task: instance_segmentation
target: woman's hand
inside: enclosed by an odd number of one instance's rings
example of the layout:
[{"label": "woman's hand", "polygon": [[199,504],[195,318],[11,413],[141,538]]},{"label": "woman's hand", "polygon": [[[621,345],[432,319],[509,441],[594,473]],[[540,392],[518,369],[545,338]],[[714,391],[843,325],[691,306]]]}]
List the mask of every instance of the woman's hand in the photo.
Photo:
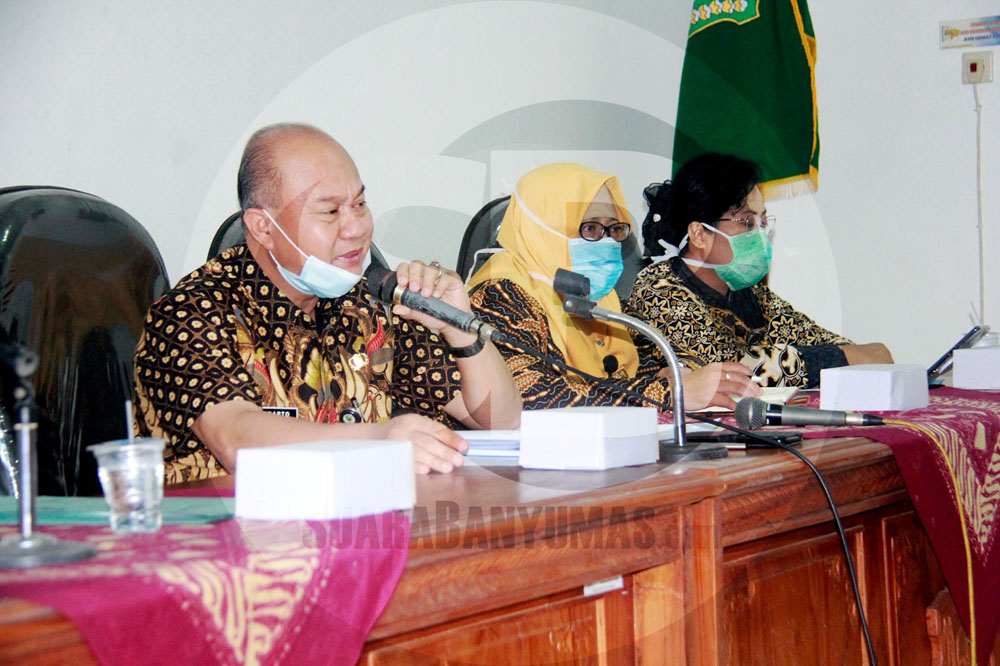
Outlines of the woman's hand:
[{"label": "woman's hand", "polygon": [[761,388],[752,381],[752,371],[744,365],[734,362],[716,362],[704,366],[696,370],[687,372],[682,375],[686,411],[692,411],[712,406],[734,409],[737,403],[732,396],[745,397],[756,397],[762,394]]}]

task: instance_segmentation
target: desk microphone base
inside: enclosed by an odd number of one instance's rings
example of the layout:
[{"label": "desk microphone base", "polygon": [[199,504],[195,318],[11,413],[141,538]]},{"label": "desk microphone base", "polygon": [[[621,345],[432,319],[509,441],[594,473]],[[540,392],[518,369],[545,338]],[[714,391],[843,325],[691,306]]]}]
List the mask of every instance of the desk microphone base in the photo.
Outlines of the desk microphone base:
[{"label": "desk microphone base", "polygon": [[11,535],[0,540],[0,569],[27,568],[72,562],[96,557],[96,547],[88,543],[60,540],[50,535],[35,533],[26,538],[19,535]]},{"label": "desk microphone base", "polygon": [[676,446],[672,441],[660,441],[659,446],[659,462],[672,462],[719,459],[728,457],[728,450],[723,444],[707,442],[690,442],[684,447]]}]

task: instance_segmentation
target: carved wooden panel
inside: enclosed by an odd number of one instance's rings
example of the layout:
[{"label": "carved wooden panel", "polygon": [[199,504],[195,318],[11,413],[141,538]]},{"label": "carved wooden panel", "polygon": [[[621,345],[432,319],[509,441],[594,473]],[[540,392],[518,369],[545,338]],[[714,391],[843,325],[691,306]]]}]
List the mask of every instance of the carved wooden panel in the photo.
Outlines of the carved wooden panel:
[{"label": "carved wooden panel", "polygon": [[452,623],[436,631],[400,637],[370,645],[362,662],[368,666],[381,666],[387,664],[493,664],[570,663],[600,666],[633,662],[631,589],[623,589],[592,598],[576,594],[523,606],[504,614],[481,616],[459,623]]},{"label": "carved wooden panel", "polygon": [[885,606],[887,663],[891,666],[902,666],[931,663],[931,647],[925,620],[926,610],[945,585],[943,577],[927,536],[910,504],[906,503],[903,508],[885,515],[881,522],[881,551],[885,595],[880,601]]},{"label": "carved wooden panel", "polygon": [[[947,590],[942,590],[927,608],[926,619],[931,648],[931,657],[929,662],[931,666],[971,666],[971,648],[953,601]],[[988,662],[985,666],[1000,666],[1000,639],[998,639]]]},{"label": "carved wooden panel", "polygon": [[463,618],[475,613],[496,609],[571,590],[593,582],[646,569],[681,558],[680,529],[680,511],[657,513],[639,510],[612,515],[610,511],[577,510],[567,506],[561,530],[548,532],[541,526],[529,543],[467,548],[461,543],[413,554],[389,605],[371,633],[371,638],[380,639]]},{"label": "carved wooden panel", "polygon": [[[813,531],[800,534],[783,535],[728,549],[724,554],[723,577],[723,641],[727,649],[722,662],[736,666],[793,666],[860,665],[865,663],[864,648],[860,638],[856,606],[839,539],[832,533],[817,533]],[[850,528],[848,536],[860,580],[864,578],[864,559],[858,556],[862,534],[859,528]]]},{"label": "carved wooden panel", "polygon": [[632,577],[633,603],[633,635],[635,647],[635,664],[654,666],[691,663],[686,657],[688,650],[685,633],[686,626],[684,588],[684,572],[680,562],[675,562],[636,573]]}]

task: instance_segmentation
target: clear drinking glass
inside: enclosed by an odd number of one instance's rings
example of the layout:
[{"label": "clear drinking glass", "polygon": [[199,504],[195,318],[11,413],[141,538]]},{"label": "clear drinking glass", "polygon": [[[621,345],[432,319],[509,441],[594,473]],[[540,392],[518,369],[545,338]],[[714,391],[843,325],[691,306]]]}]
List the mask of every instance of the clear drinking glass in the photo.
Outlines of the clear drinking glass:
[{"label": "clear drinking glass", "polygon": [[163,455],[165,440],[160,438],[131,439],[115,440],[87,447],[97,458],[99,477],[110,512],[110,525],[113,532],[155,532],[162,526],[162,508],[164,469]]}]

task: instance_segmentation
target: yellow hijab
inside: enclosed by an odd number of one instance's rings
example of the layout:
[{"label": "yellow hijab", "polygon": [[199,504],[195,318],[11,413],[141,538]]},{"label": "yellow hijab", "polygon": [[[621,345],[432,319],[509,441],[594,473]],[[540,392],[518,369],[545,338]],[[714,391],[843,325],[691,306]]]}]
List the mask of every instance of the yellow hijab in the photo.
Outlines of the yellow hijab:
[{"label": "yellow hijab", "polygon": [[[565,313],[559,296],[551,286],[557,268],[571,269],[568,239],[579,237],[579,227],[590,204],[604,186],[610,192],[619,221],[631,222],[617,178],[578,164],[556,163],[537,168],[524,175],[517,183],[499,230],[498,241],[504,250],[493,255],[469,281],[470,288],[487,280],[507,279],[519,285],[540,304],[546,313],[552,338],[570,365],[598,376],[606,376],[603,360],[608,354],[617,357],[619,371],[624,370],[628,377],[634,377],[638,367],[638,356],[631,338],[625,328],[599,321],[572,317]],[[613,290],[597,303],[601,307],[620,313],[620,300]]]}]

